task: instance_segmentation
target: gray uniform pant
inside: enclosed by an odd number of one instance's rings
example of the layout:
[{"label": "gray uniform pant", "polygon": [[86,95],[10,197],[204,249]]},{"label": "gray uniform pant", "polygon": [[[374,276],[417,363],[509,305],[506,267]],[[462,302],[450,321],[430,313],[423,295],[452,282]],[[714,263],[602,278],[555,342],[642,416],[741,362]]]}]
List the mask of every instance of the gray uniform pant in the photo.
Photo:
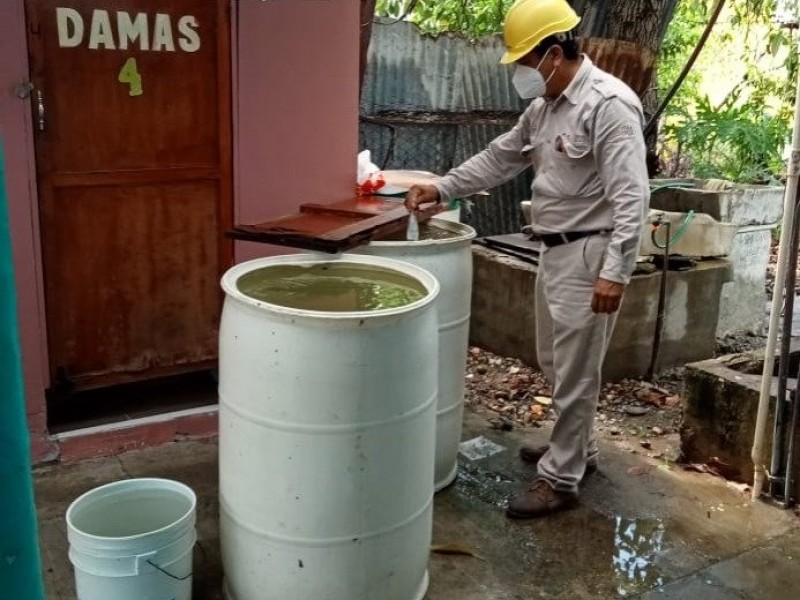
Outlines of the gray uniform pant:
[{"label": "gray uniform pant", "polygon": [[546,249],[541,256],[536,285],[537,354],[540,367],[553,386],[553,406],[557,416],[547,452],[538,463],[538,471],[556,490],[576,493],[588,460],[596,460],[597,446],[594,423],[601,382],[601,369],[616,319],[616,314],[595,314],[591,308],[594,286],[604,261],[610,235],[596,235]]}]

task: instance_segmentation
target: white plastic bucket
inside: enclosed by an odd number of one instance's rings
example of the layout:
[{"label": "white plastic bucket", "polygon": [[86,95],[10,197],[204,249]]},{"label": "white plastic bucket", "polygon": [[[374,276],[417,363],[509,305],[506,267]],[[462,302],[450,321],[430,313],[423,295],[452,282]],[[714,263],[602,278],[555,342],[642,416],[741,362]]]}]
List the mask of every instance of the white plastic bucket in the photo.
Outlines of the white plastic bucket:
[{"label": "white plastic bucket", "polygon": [[355,253],[386,257],[410,263],[429,271],[440,282],[441,292],[436,301],[439,338],[439,390],[437,406],[437,433],[435,463],[435,490],[439,491],[449,485],[456,478],[458,449],[462,433],[467,350],[468,346],[472,282],[472,262],[471,241],[476,235],[475,229],[467,225],[437,218],[429,220],[431,224],[450,233],[452,237],[441,239],[424,239],[417,241],[376,241],[356,249]]},{"label": "white plastic bucket", "polygon": [[[422,600],[427,588],[427,566],[431,539],[438,343],[434,302],[440,288],[434,277],[418,267],[378,257],[298,255],[253,260],[230,269],[222,279],[225,298],[220,334],[219,398],[220,404],[220,531],[226,598],[234,600]],[[371,311],[336,312],[299,309],[263,302],[241,292],[236,282],[249,274],[285,265],[315,266],[333,264],[374,268],[412,278],[427,291],[422,299],[402,307]]]},{"label": "white plastic bucket", "polygon": [[175,481],[148,478],[119,481],[96,488],[82,495],[71,504],[66,515],[70,546],[69,557],[74,567],[78,600],[190,600],[192,585],[192,550],[196,540],[195,525],[196,496],[190,488]]}]

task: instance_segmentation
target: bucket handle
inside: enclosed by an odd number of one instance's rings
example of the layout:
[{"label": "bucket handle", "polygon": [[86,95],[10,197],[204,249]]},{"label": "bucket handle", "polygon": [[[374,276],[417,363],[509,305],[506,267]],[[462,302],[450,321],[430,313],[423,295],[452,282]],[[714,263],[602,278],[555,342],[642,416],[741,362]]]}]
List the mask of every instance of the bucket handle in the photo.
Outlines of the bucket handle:
[{"label": "bucket handle", "polygon": [[136,575],[142,574],[144,569],[144,565],[148,565],[172,579],[179,581],[184,581],[192,577],[193,573],[191,571],[188,575],[181,577],[177,576],[169,572],[155,563],[153,559],[157,553],[156,551],[136,556]]}]

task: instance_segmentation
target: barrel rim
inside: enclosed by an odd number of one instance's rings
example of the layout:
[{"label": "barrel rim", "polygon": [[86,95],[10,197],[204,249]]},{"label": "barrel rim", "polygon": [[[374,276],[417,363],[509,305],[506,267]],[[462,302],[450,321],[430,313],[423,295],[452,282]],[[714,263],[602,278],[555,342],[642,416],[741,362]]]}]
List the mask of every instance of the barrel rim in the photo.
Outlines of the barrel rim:
[{"label": "barrel rim", "polygon": [[[197,503],[197,497],[193,489],[180,482],[168,479],[158,478],[132,478],[116,481],[102,485],[87,491],[73,501],[68,508],[66,514],[66,521],[71,544],[74,545],[73,537],[77,535],[79,540],[86,541],[109,542],[120,542],[137,541],[151,537],[155,537],[167,531],[182,527],[194,520]],[[88,500],[93,496],[104,495],[115,491],[119,493],[124,492],[126,488],[130,488],[143,484],[155,484],[151,489],[182,493],[191,503],[186,512],[173,522],[160,528],[145,532],[127,536],[102,536],[89,533],[76,526],[74,522],[75,512]]]},{"label": "barrel rim", "polygon": [[477,231],[472,227],[466,224],[445,219],[433,217],[429,221],[437,226],[457,234],[462,229],[461,235],[452,238],[440,239],[427,239],[414,241],[404,240],[375,240],[370,242],[367,247],[374,247],[387,248],[391,247],[406,248],[422,248],[434,246],[446,246],[458,244],[471,241],[477,237]]},{"label": "barrel rim", "polygon": [[[265,309],[277,314],[293,317],[300,317],[332,321],[367,320],[404,315],[433,304],[440,292],[440,283],[430,272],[413,264],[389,258],[347,253],[325,256],[317,254],[294,254],[260,258],[241,263],[230,268],[221,278],[220,285],[228,297],[258,309]],[[254,270],[283,264],[310,265],[329,263],[335,261],[380,267],[398,272],[416,279],[426,288],[428,293],[421,299],[403,306],[379,310],[330,312],[309,310],[283,306],[255,299],[240,291],[236,283],[240,277]]]}]

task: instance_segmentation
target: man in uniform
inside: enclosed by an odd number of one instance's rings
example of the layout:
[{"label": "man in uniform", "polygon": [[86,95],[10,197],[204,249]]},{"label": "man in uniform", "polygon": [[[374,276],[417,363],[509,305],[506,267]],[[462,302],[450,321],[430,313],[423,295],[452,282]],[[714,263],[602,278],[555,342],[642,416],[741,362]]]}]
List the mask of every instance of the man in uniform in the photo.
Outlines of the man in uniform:
[{"label": "man in uniform", "polygon": [[512,518],[533,518],[570,507],[577,502],[578,486],[585,474],[597,469],[597,445],[593,425],[601,382],[601,369],[625,287],[631,277],[638,253],[640,235],[649,201],[649,186],[643,132],[643,109],[637,96],[623,82],[594,66],[587,56],[579,54],[573,31],[580,19],[565,0],[519,0],[509,9],[504,27],[506,51],[501,63],[516,63],[513,82],[521,98],[533,99],[513,129],[492,141],[487,148],[447,174],[434,185],[413,186],[405,202],[411,212],[424,203],[440,202],[497,186],[532,166],[534,171],[531,208],[533,235],[543,243],[536,285],[537,356],[539,364],[553,386],[553,405],[558,416],[547,447],[524,447],[521,452],[523,460],[538,461],[538,476],[526,492],[511,500],[506,514]]}]

